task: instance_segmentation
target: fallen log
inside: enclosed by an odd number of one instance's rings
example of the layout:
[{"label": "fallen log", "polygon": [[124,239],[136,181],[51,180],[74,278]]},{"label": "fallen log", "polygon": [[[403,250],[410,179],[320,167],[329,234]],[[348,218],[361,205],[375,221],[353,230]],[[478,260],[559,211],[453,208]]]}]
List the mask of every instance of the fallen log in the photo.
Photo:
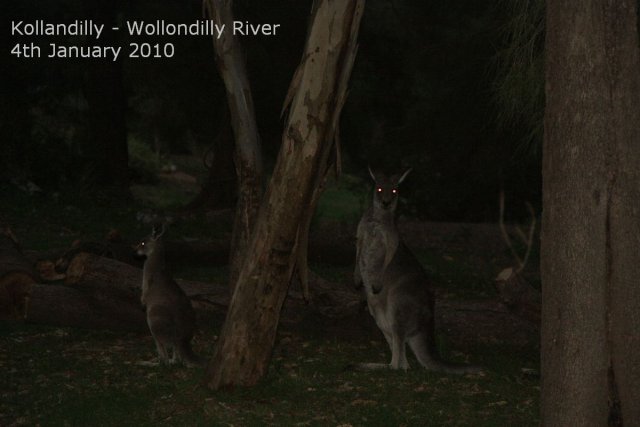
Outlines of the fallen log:
[{"label": "fallen log", "polygon": [[68,326],[92,329],[105,329],[135,331],[142,331],[146,329],[146,318],[144,310],[139,301],[128,293],[116,288],[75,287],[55,284],[37,284],[32,287],[32,295],[29,307],[25,317],[26,322],[60,326]]},{"label": "fallen log", "polygon": [[[31,290],[31,298],[25,321],[51,325],[147,332],[145,313],[139,301],[142,270],[118,261],[93,254],[81,253],[72,260],[67,271],[65,283],[33,284]],[[310,278],[311,300],[305,301],[299,284],[292,284],[283,308],[282,326],[289,329],[304,328],[299,331],[303,334],[311,324],[315,331],[327,336],[344,337],[344,336],[381,338],[380,332],[362,302],[362,295],[351,286],[326,280],[311,273]],[[537,335],[537,325],[525,320],[511,312],[503,303],[495,300],[467,301],[438,298],[436,306],[436,328],[444,332],[448,339],[459,345],[471,342],[492,342],[499,341],[522,343]],[[176,281],[190,298],[200,319],[222,321],[230,299],[227,283],[207,283],[177,279]]]},{"label": "fallen log", "polygon": [[[79,253],[72,259],[67,270],[66,277],[63,284],[37,284],[32,287],[31,300],[25,319],[29,322],[78,327],[139,331],[147,328],[144,310],[140,302],[140,284],[142,280],[142,270],[119,261],[89,253]],[[224,311],[228,303],[227,286],[178,279],[177,282],[192,300],[196,308],[203,310]]]},{"label": "fallen log", "polygon": [[65,273],[73,259],[78,255],[84,253],[88,253],[103,257],[110,258],[133,266],[142,267],[142,261],[136,258],[132,246],[121,241],[107,241],[103,242],[79,241],[74,242],[71,248],[55,260],[55,269],[57,273]]},{"label": "fallen log", "polygon": [[[115,260],[86,253],[82,253],[74,257],[67,270],[65,284],[82,287],[109,288],[118,288],[139,298],[142,279],[142,269]],[[228,301],[228,291],[221,291],[223,285],[178,279],[176,281],[191,299],[201,299],[208,300],[212,304],[225,305]]]},{"label": "fallen log", "polygon": [[37,283],[38,275],[31,264],[22,252],[16,238],[9,227],[5,225],[0,225],[0,319],[14,319],[23,318],[27,309],[29,302],[29,297],[33,284]]},{"label": "fallen log", "polygon": [[[30,322],[66,326],[138,331],[147,329],[144,312],[140,302],[140,286],[142,279],[142,270],[122,262],[90,253],[79,253],[69,263],[63,283],[35,284],[32,289],[30,306],[25,319]],[[298,318],[300,313],[312,311],[322,316],[340,318],[354,313],[358,310],[359,294],[312,275],[313,298],[311,303],[305,302],[298,286],[293,286],[286,305],[291,312],[292,318]],[[224,315],[230,299],[228,285],[175,279],[191,300],[197,312],[211,312]]]}]

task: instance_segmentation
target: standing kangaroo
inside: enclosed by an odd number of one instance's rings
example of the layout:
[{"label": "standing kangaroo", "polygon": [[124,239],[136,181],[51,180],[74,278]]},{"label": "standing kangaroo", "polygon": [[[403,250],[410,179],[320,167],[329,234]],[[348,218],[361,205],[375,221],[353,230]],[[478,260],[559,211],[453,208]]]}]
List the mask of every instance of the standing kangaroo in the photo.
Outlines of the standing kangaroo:
[{"label": "standing kangaroo", "polygon": [[[162,238],[165,229],[154,227],[151,235],[140,242],[136,248],[137,255],[146,256],[143,272],[141,303],[146,307],[147,322],[156,345],[160,362],[174,363],[180,361],[188,365],[201,365],[203,361],[193,352],[190,344],[195,328],[195,314],[189,299],[167,271],[165,263],[165,250]],[[169,360],[169,350],[173,351],[172,356]]]},{"label": "standing kangaroo", "polygon": [[357,286],[364,286],[369,310],[386,339],[392,353],[392,358],[390,364],[365,363],[358,366],[362,369],[377,369],[389,367],[393,369],[409,369],[409,364],[406,357],[405,343],[409,345],[420,364],[427,369],[448,373],[463,373],[478,372],[480,368],[452,364],[442,361],[436,349],[434,326],[434,298],[429,279],[422,266],[402,241],[396,226],[395,213],[398,201],[398,185],[403,182],[411,169],[400,175],[386,176],[382,174],[375,175],[369,168],[369,172],[375,183],[372,206],[362,216],[357,229],[357,248],[354,278]]}]

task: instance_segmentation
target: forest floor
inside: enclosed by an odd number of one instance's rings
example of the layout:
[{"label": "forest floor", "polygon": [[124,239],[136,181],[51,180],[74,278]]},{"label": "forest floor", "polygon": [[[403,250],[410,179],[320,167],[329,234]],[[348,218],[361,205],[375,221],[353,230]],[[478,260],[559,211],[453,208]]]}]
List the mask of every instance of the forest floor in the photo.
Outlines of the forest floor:
[{"label": "forest floor", "polygon": [[[310,315],[295,323],[281,323],[268,375],[257,387],[210,391],[202,386],[203,369],[178,366],[148,366],[142,362],[155,358],[154,345],[150,335],[8,322],[0,323],[0,426],[35,425],[150,426],[161,425],[215,425],[450,426],[538,426],[539,364],[537,333],[528,332],[518,338],[482,339],[482,331],[474,331],[462,340],[438,330],[438,345],[444,359],[484,366],[484,373],[459,376],[434,373],[417,368],[416,359],[410,358],[413,369],[406,372],[357,372],[346,368],[351,364],[361,362],[386,362],[391,354],[369,315],[365,312],[355,320],[329,320]],[[148,233],[148,225],[139,223],[140,213],[159,209],[172,213],[192,197],[194,189],[184,192],[184,184],[165,182],[161,185],[134,187],[135,202],[123,204],[104,195],[28,193],[12,186],[0,189],[4,219],[10,223],[25,249],[38,250],[68,247],[75,239],[100,240],[111,228],[134,240]],[[402,233],[436,283],[440,299],[495,298],[493,279],[510,262],[495,225],[427,223],[401,218]],[[348,177],[341,184],[328,188],[314,221],[312,239],[352,244],[355,225],[366,200],[367,185]],[[229,238],[231,213],[200,213],[183,214],[170,231],[172,236],[186,241]],[[311,270],[328,280],[350,286],[352,265],[348,259],[337,262],[328,254],[313,256]],[[175,266],[176,275],[185,279],[225,282],[226,266],[194,262]],[[196,351],[206,356],[211,355],[223,319],[203,319],[193,343]],[[537,281],[534,265],[531,275],[533,284]]]}]

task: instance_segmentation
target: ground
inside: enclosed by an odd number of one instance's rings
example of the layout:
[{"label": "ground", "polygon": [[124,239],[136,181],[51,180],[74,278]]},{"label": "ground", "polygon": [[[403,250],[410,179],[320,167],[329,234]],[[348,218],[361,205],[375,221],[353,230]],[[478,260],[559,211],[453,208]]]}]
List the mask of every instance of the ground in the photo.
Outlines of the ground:
[{"label": "ground", "polygon": [[[292,425],[521,426],[538,424],[539,365],[537,335],[525,334],[528,339],[487,339],[449,336],[446,330],[439,331],[438,346],[446,359],[485,366],[483,374],[459,376],[431,373],[415,367],[406,372],[357,372],[347,368],[353,363],[389,361],[390,352],[366,312],[350,320],[325,320],[311,314],[294,324],[282,323],[267,377],[256,387],[212,392],[201,386],[203,369],[178,366],[147,366],[140,363],[155,358],[154,345],[150,335],[27,324],[19,322],[0,322],[0,386],[0,425],[237,425]],[[106,196],[97,202],[93,196],[39,193],[31,194],[12,186],[0,189],[7,221],[11,223],[25,249],[44,250],[68,246],[75,239],[99,239],[113,227],[126,236],[142,237],[149,227],[136,221],[138,213],[161,207],[170,212],[189,198],[175,190],[185,185],[135,187],[136,200],[123,206]],[[414,251],[437,282],[441,299],[484,298],[494,295],[492,280],[508,260],[496,245],[491,227],[454,224],[430,224],[403,218],[403,232]],[[351,177],[329,189],[313,226],[325,236],[332,229],[336,240],[353,238],[349,235],[366,200],[366,186]],[[203,240],[228,237],[230,220],[226,215],[196,213],[183,216],[171,230],[174,238]],[[348,262],[332,263],[329,254],[325,257],[315,256],[312,270],[325,278],[349,286],[352,267]],[[225,266],[192,263],[177,266],[176,274],[187,279],[215,281],[225,280]],[[218,318],[200,319],[200,329],[193,346],[201,355],[210,356],[221,324]]]},{"label": "ground", "polygon": [[[538,381],[520,371],[520,366],[535,366],[535,357],[521,352],[511,352],[505,347],[485,348],[483,353],[472,355],[474,362],[487,364],[487,374],[459,376],[436,374],[417,369],[406,372],[356,372],[344,369],[352,362],[366,360],[386,361],[390,355],[380,339],[373,341],[308,338],[281,332],[269,374],[261,384],[253,388],[210,392],[199,385],[204,371],[176,366],[148,367],[137,363],[154,358],[153,343],[149,336],[27,325],[1,324],[0,339],[0,367],[6,374],[1,378],[0,421],[2,425],[202,425],[416,425],[522,426],[538,424],[537,413]],[[197,337],[194,347],[203,354],[211,354],[211,337],[208,331]]]}]

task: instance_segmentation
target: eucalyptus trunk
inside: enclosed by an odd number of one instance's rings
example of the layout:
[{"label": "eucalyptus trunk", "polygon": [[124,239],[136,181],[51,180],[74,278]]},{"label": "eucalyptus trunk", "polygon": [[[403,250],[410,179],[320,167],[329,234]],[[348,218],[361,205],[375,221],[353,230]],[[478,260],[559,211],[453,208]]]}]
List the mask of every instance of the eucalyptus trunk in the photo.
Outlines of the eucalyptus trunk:
[{"label": "eucalyptus trunk", "polygon": [[640,425],[640,243],[640,75],[640,61],[635,0],[590,0],[579,2],[548,0],[547,5],[546,62],[546,103],[543,156],[543,214],[541,254],[542,294],[542,364],[541,419],[544,426],[567,426]]},{"label": "eucalyptus trunk", "polygon": [[356,39],[365,0],[318,0],[313,3],[312,17],[302,61],[296,72],[287,97],[288,116],[276,165],[262,204],[249,249],[232,298],[226,319],[206,374],[206,383],[211,388],[235,385],[253,386],[265,375],[273,346],[282,305],[286,295],[296,258],[296,239],[306,208],[311,201],[321,174],[326,170],[327,155],[333,145],[337,125],[356,51]]},{"label": "eucalyptus trunk", "polygon": [[233,26],[232,0],[205,0],[205,8],[211,18],[219,27],[225,24],[225,30],[220,37],[214,37],[214,45],[218,70],[224,82],[235,141],[235,162],[238,186],[238,194],[230,249],[230,268],[229,281],[232,291],[235,287],[242,264],[247,254],[252,230],[256,220],[263,192],[263,170],[260,139],[257,126],[252,95],[246,69],[245,58],[240,42],[231,30]]}]

